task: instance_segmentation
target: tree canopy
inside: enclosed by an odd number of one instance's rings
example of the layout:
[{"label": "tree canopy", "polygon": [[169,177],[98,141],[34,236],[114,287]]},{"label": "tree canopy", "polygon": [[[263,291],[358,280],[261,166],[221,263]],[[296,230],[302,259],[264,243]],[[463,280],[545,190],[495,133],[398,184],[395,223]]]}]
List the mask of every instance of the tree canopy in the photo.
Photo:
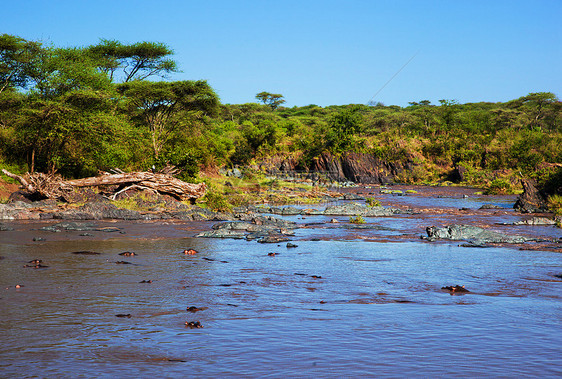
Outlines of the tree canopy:
[{"label": "tree canopy", "polygon": [[134,81],[120,85],[118,89],[128,100],[133,107],[131,110],[133,114],[137,114],[150,131],[154,155],[157,159],[160,152],[172,133],[182,124],[182,119],[177,116],[180,111],[185,111],[208,115],[215,113],[219,102],[217,96],[206,81],[153,82],[143,81]]},{"label": "tree canopy", "polygon": [[0,93],[9,88],[26,88],[31,78],[30,73],[35,62],[41,50],[41,44],[38,42],[28,41],[23,38],[6,34],[0,35]]},{"label": "tree canopy", "polygon": [[98,45],[89,46],[86,50],[89,55],[94,59],[99,70],[107,75],[111,81],[115,81],[118,69],[121,73],[122,82],[129,82],[135,80],[143,80],[153,76],[165,77],[169,74],[177,71],[177,67],[176,62],[168,58],[173,52],[168,46],[163,43],[157,42],[140,42],[128,45],[125,45],[118,41],[112,40],[102,39]]},{"label": "tree canopy", "polygon": [[267,92],[261,92],[256,95],[256,99],[257,99],[267,105],[273,110],[277,109],[281,104],[285,103],[285,100],[283,99],[283,95],[279,94],[274,94]]}]

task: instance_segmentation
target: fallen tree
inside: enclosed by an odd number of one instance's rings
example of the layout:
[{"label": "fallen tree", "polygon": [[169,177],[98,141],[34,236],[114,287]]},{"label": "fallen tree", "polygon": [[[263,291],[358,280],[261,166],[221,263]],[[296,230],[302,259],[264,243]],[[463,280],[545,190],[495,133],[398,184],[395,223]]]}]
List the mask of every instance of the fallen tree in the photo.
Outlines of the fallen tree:
[{"label": "fallen tree", "polygon": [[178,200],[193,202],[204,195],[207,188],[205,183],[195,184],[185,182],[165,173],[141,172],[121,173],[115,174],[104,173],[98,176],[81,179],[65,180],[59,175],[49,175],[41,173],[27,173],[21,177],[2,168],[5,175],[18,181],[31,196],[61,200],[69,202],[72,192],[81,187],[114,186],[112,193],[107,196],[113,199],[119,194],[132,189],[152,191],[171,196]]}]

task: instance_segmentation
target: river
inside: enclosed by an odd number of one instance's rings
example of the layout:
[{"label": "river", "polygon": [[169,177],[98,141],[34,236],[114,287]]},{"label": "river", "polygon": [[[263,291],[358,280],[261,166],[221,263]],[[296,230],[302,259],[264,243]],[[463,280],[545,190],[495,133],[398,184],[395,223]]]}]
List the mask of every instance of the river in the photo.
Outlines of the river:
[{"label": "river", "polygon": [[[477,197],[472,189],[454,189],[458,197],[404,196],[380,195],[384,205],[402,203],[424,210],[421,214],[366,219],[370,229],[354,229],[343,216],[333,225],[325,216],[286,216],[301,224],[291,242],[299,246],[291,249],[284,244],[260,244],[254,241],[195,238],[196,233],[211,228],[212,222],[95,222],[100,227],[117,227],[122,232],[48,232],[39,229],[55,221],[2,222],[14,230],[0,231],[0,377],[437,377],[560,377],[562,373],[562,254],[547,250],[520,250],[520,246],[461,247],[459,241],[431,242],[420,239],[426,226],[455,221],[483,223],[510,222],[524,217],[511,211],[512,197]],[[560,238],[560,228],[538,227],[505,227],[506,231]],[[452,295],[440,287],[462,285],[471,292]],[[500,211],[477,211],[484,202],[498,204]],[[33,259],[42,259],[43,268],[23,267]],[[202,328],[190,328],[184,323],[200,321]],[[198,251],[195,255],[182,254],[189,247]],[[135,252],[136,256],[119,256],[124,251]],[[78,251],[92,251],[100,254],[72,254]],[[195,313],[185,310],[191,306],[199,308]]]}]

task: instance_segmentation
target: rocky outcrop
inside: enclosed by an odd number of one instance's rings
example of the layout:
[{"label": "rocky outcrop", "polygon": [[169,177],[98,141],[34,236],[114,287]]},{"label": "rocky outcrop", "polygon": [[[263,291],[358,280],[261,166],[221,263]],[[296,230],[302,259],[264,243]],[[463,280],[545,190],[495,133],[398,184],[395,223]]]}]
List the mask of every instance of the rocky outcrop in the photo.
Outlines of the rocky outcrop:
[{"label": "rocky outcrop", "polygon": [[239,207],[235,208],[235,212],[240,213],[261,213],[281,215],[283,216],[290,215],[315,215],[338,216],[351,216],[374,217],[379,217],[390,216],[398,214],[413,214],[414,212],[410,209],[404,209],[393,207],[384,207],[380,206],[372,207],[350,202],[345,204],[326,207],[324,210],[311,208],[303,209],[292,207],[273,207],[264,205]]},{"label": "rocky outcrop", "polygon": [[[99,227],[92,223],[74,222],[62,222],[40,228],[40,230],[45,231],[55,232],[56,233],[64,231],[90,231],[113,232],[120,232],[122,228],[114,227]],[[95,254],[95,253],[84,251],[76,252],[72,254],[86,254],[88,253]]]},{"label": "rocky outcrop", "polygon": [[99,220],[108,219],[131,220],[139,220],[143,218],[140,212],[118,208],[114,205],[108,202],[98,202],[94,203],[89,203],[76,209],[72,209],[53,213],[53,219],[74,220]]},{"label": "rocky outcrop", "polygon": [[313,172],[325,173],[330,179],[338,181],[351,181],[356,183],[375,184],[384,184],[394,182],[396,177],[405,171],[411,169],[413,165],[410,163],[403,165],[397,162],[386,162],[379,159],[372,155],[352,152],[340,157],[336,157],[328,153],[324,153],[315,159],[309,168]]},{"label": "rocky outcrop", "polygon": [[410,162],[403,164],[399,162],[387,162],[369,154],[352,152],[338,157],[326,152],[313,159],[311,163],[306,165],[299,164],[295,158],[272,157],[262,162],[261,166],[267,173],[275,175],[284,174],[290,175],[295,174],[299,171],[299,176],[304,170],[310,179],[315,179],[321,177],[334,181],[343,182],[351,181],[356,183],[375,184],[385,184],[394,182],[397,176],[407,170],[411,170],[415,165]]},{"label": "rocky outcrop", "polygon": [[325,209],[322,214],[332,216],[351,216],[374,217],[380,217],[391,216],[397,214],[413,214],[413,211],[409,209],[405,210],[392,207],[381,207],[383,206],[372,207],[364,206],[357,203],[349,203],[349,204],[330,206]]},{"label": "rocky outcrop", "polygon": [[213,225],[213,230],[207,232],[203,232],[197,235],[197,237],[212,238],[230,238],[237,239],[256,240],[261,243],[275,243],[289,241],[288,237],[294,234],[292,230],[297,227],[296,223],[268,216],[254,216],[245,221],[225,222]]},{"label": "rocky outcrop", "polygon": [[51,201],[40,201],[33,203],[29,203],[21,201],[14,201],[6,204],[0,204],[0,220],[21,220],[42,219],[47,212],[58,210],[56,203]]},{"label": "rocky outcrop", "polygon": [[0,204],[0,220],[49,220],[53,219],[62,220],[103,220],[107,219],[122,220],[150,220],[173,219],[189,221],[203,221],[207,220],[224,221],[246,218],[246,214],[235,214],[214,212],[207,209],[175,201],[155,202],[151,204],[143,204],[147,210],[142,212],[134,210],[119,208],[113,203],[106,199],[101,201],[88,203],[78,207],[65,204],[58,204],[53,200],[47,200],[32,202],[13,201],[6,204]]},{"label": "rocky outcrop", "polygon": [[556,219],[552,219],[544,217],[532,217],[532,218],[524,220],[511,223],[507,223],[504,225],[522,225],[541,226],[552,226],[556,225]]},{"label": "rocky outcrop", "polygon": [[455,165],[454,169],[452,171],[449,175],[449,176],[448,180],[452,181],[454,183],[460,183],[466,181],[467,168],[461,165]]},{"label": "rocky outcrop", "polygon": [[458,225],[454,224],[440,228],[433,226],[426,228],[427,235],[426,239],[430,241],[441,240],[462,240],[470,242],[474,245],[483,245],[489,243],[521,243],[533,241],[536,242],[543,242],[546,240],[514,235],[513,236],[482,228],[470,225]]},{"label": "rocky outcrop", "polygon": [[518,198],[514,206],[514,209],[520,212],[525,213],[539,213],[548,211],[548,207],[545,196],[536,188],[536,183],[532,180],[523,179],[521,182],[524,191]]}]

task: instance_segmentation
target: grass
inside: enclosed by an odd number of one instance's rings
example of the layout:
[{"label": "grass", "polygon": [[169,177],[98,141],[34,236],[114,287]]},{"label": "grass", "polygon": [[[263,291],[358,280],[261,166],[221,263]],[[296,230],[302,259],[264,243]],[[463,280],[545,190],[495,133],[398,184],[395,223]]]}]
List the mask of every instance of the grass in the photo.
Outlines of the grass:
[{"label": "grass", "polygon": [[134,211],[149,211],[155,204],[154,199],[151,199],[149,195],[143,192],[138,192],[140,193],[135,193],[125,198],[114,200],[112,202],[115,206],[119,208],[126,209]]},{"label": "grass", "polygon": [[126,209],[136,211],[140,211],[142,210],[135,198],[136,197],[130,197],[126,198],[120,199],[112,201],[114,202],[112,203],[117,207],[122,209]]}]

